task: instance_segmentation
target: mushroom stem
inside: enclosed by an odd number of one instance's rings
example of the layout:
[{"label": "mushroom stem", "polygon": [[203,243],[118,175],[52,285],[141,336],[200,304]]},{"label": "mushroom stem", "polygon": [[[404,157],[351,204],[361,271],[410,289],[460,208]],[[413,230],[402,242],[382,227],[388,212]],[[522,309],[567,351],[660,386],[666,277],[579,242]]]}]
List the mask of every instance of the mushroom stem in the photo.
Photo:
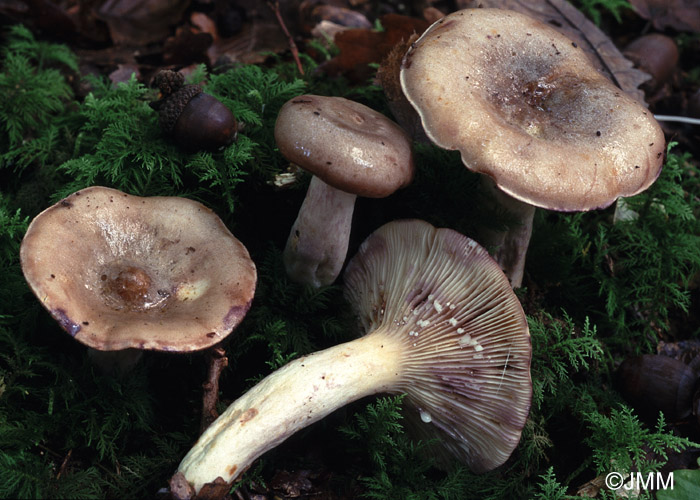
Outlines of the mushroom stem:
[{"label": "mushroom stem", "polygon": [[379,393],[406,393],[406,404],[415,411],[407,413],[407,420],[421,418],[416,430],[430,441],[437,435],[436,458],[456,457],[469,465],[474,472],[486,472],[504,463],[517,445],[528,412],[532,390],[529,371],[531,348],[525,315],[505,276],[487,252],[473,241],[449,229],[436,229],[425,221],[395,221],[379,228],[361,245],[357,255],[349,262],[344,275],[345,294],[366,334],[359,339],[298,359],[277,370],[232,404],[201,436],[170,481],[171,492],[179,499],[196,497],[219,498],[227,491],[227,485],[243,473],[256,458],[302,428],[321,419],[338,408],[360,398]]},{"label": "mushroom stem", "polygon": [[270,375],[233,403],[202,435],[180,464],[178,470],[198,493],[205,484],[213,482],[220,477],[229,484],[245,471],[255,459],[299,430],[323,418],[335,410],[364,396],[390,391],[395,385],[401,373],[401,341],[384,333],[387,329],[380,329],[356,340],[296,359]]},{"label": "mushroom stem", "polygon": [[500,231],[483,227],[479,231],[479,240],[482,245],[492,250],[492,255],[508,278],[513,288],[519,288],[522,284],[527,250],[531,236],[535,210],[534,206],[518,200],[498,189],[494,181],[486,176],[481,176],[482,187],[491,197],[496,206],[506,212],[513,220],[513,224],[504,231]]},{"label": "mushroom stem", "polygon": [[292,280],[318,288],[332,283],[337,277],[344,263],[347,252],[356,195],[345,192],[330,186],[317,177],[313,176],[296,220],[290,232],[283,255],[286,271]]}]

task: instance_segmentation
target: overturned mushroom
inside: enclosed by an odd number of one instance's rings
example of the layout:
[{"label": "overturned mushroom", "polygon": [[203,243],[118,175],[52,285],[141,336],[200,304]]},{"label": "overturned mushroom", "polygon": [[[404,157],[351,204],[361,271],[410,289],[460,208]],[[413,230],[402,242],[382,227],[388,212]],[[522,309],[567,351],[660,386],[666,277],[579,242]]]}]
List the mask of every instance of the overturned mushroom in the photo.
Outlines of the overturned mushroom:
[{"label": "overturned mushroom", "polygon": [[302,95],[289,100],[281,109],[275,127],[275,138],[280,151],[285,157],[313,174],[306,196],[289,236],[284,252],[285,269],[293,280],[316,287],[331,284],[338,276],[346,257],[356,196],[376,198],[386,197],[412,181],[414,168],[410,140],[400,127],[383,115],[361,104],[343,98],[308,95]]},{"label": "overturned mushroom", "polygon": [[198,202],[176,197],[137,197],[106,187],[91,187],[74,193],[41,213],[32,221],[22,242],[20,253],[21,265],[27,282],[42,304],[67,332],[77,340],[98,351],[119,351],[132,348],[182,352],[199,350],[220,342],[238,325],[250,307],[256,285],[256,269],[246,249],[228,230],[216,214]]},{"label": "overturned mushroom", "polygon": [[659,175],[663,160],[664,135],[651,114],[597,71],[581,48],[551,27],[518,12],[495,9],[467,9],[450,14],[432,25],[409,49],[403,59],[400,78],[403,91],[419,115],[428,137],[440,147],[460,151],[464,163],[469,169],[483,174],[506,211],[519,218],[519,227],[501,239],[488,236],[481,240],[487,245],[501,245],[497,257],[516,288],[521,284],[525,254],[530,237],[534,207],[565,211],[582,211],[607,207],[621,196],[631,196],[648,188]]},{"label": "overturned mushroom", "polygon": [[378,393],[406,393],[406,401],[421,418],[422,426],[437,436],[446,450],[480,473],[502,465],[518,443],[528,413],[531,396],[529,331],[523,310],[497,263],[475,242],[450,229],[437,229],[420,220],[392,221],[373,233],[362,245],[357,255],[349,263],[344,276],[346,295],[358,315],[366,336],[298,359],[277,370],[237,400],[204,433],[182,461],[170,484],[181,498],[191,498],[202,490],[227,485],[244,472],[259,455],[274,447],[300,429],[320,419],[340,407],[359,398]]}]

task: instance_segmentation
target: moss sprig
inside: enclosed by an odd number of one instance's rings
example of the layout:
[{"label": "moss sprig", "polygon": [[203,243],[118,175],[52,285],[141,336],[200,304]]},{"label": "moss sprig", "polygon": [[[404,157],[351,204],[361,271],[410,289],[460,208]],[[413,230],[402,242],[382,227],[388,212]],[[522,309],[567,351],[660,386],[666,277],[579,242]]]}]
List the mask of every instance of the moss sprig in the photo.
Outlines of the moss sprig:
[{"label": "moss sprig", "polygon": [[570,392],[571,387],[565,388],[561,386],[572,384],[572,376],[579,371],[588,371],[593,365],[602,362],[604,353],[601,343],[596,337],[596,328],[586,317],[582,326],[578,328],[565,310],[560,318],[555,318],[544,310],[538,317],[530,316],[528,320],[533,346],[533,407],[540,410],[546,398],[556,402],[560,392]]},{"label": "moss sprig", "polygon": [[[649,189],[639,195],[617,201],[617,218],[612,209],[593,213],[565,214],[539,214],[529,256],[530,272],[537,273],[541,283],[549,289],[551,302],[565,308],[576,318],[588,313],[601,330],[599,335],[609,344],[635,353],[650,352],[659,338],[668,339],[671,333],[671,318],[688,315],[690,302],[690,281],[700,270],[700,201],[696,194],[698,190],[697,171],[688,154],[675,154],[670,143],[667,160],[659,178]],[[685,337],[695,335],[699,332],[675,332]]]},{"label": "moss sprig", "polygon": [[[689,439],[678,436],[669,431],[663,414],[659,415],[655,428],[651,429],[644,425],[629,407],[623,405],[618,408],[613,408],[607,416],[597,412],[588,412],[585,416],[591,434],[585,441],[591,446],[593,459],[597,473],[616,471],[626,473],[638,471],[644,474],[657,471],[666,463],[670,451],[681,451],[687,448],[700,446]],[[648,458],[650,449],[657,458]]]},{"label": "moss sprig", "polygon": [[0,102],[0,168],[12,168],[15,173],[20,173],[30,165],[47,163],[54,160],[68,126],[74,118],[71,107],[74,93],[62,68],[69,72],[78,72],[77,59],[68,48],[62,45],[38,41],[25,26],[16,25],[9,28],[6,45],[0,50],[3,62],[0,68],[0,88],[3,98]]},{"label": "moss sprig", "polygon": [[464,467],[457,467],[445,475],[436,472],[434,461],[430,457],[428,443],[412,441],[404,431],[402,423],[402,395],[377,398],[376,402],[368,404],[362,412],[355,413],[354,420],[340,427],[340,431],[354,444],[349,446],[366,455],[373,466],[373,473],[361,472],[360,481],[366,489],[361,497],[376,500],[385,500],[398,498],[416,500],[458,500],[464,498],[464,494],[468,487],[470,475]]}]

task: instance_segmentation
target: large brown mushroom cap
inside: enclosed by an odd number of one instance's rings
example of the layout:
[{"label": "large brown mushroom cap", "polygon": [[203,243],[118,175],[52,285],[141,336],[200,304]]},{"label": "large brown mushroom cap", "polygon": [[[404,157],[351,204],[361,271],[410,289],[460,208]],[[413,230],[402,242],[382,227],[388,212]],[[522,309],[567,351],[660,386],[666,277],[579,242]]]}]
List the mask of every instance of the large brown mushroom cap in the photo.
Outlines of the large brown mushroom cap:
[{"label": "large brown mushroom cap", "polygon": [[414,407],[421,433],[431,438],[438,436],[440,445],[476,472],[485,472],[503,464],[517,445],[529,412],[532,390],[530,371],[531,349],[529,330],[524,312],[507,279],[495,261],[475,242],[451,229],[437,228],[421,220],[402,220],[388,223],[371,234],[349,262],[344,275],[346,295],[367,332],[381,331],[404,344],[400,381],[393,386],[391,392],[405,392],[407,402]]},{"label": "large brown mushroom cap", "polygon": [[302,95],[288,101],[280,110],[275,127],[275,138],[280,151],[286,158],[312,173],[331,186],[348,193],[374,198],[386,197],[410,183],[413,177],[413,163],[411,141],[399,126],[383,115],[359,103],[342,98],[312,95]]},{"label": "large brown mushroom cap", "polygon": [[116,350],[135,348],[171,351],[191,351],[205,348],[220,341],[236,327],[250,307],[256,284],[256,269],[246,249],[228,230],[216,214],[198,202],[176,197],[136,197],[110,188],[92,187],[74,193],[38,215],[30,224],[21,246],[20,257],[25,278],[40,301],[65,330],[82,343],[99,350]]},{"label": "large brown mushroom cap", "polygon": [[614,85],[595,69],[581,48],[556,30],[519,12],[496,9],[467,9],[450,14],[432,25],[412,46],[404,57],[401,73],[401,84],[407,98],[418,112],[428,136],[439,146],[460,151],[465,165],[470,169],[490,176],[502,190],[517,199],[539,207],[566,211],[583,210],[606,207],[620,196],[631,196],[649,187],[661,171],[665,137],[650,112]]}]

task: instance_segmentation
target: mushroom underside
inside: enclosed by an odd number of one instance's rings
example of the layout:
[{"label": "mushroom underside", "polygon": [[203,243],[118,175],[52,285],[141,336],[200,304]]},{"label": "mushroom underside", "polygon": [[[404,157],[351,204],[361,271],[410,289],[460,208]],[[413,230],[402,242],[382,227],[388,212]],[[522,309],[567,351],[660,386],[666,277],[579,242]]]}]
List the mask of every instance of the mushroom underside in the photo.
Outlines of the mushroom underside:
[{"label": "mushroom underside", "polygon": [[185,351],[201,349],[220,341],[240,322],[250,306],[255,287],[256,271],[247,251],[211,210],[196,202],[182,198],[141,198],[107,188],[93,187],[75,193],[38,215],[29,227],[21,248],[22,267],[28,282],[41,302],[68,333],[88,346],[101,350],[116,350],[132,348]]},{"label": "mushroom underside", "polygon": [[531,394],[530,366],[531,346],[525,315],[505,276],[483,248],[453,230],[437,229],[424,221],[394,221],[373,232],[350,262],[344,275],[347,297],[367,334],[358,339],[294,360],[260,382],[236,401],[207,429],[180,464],[171,484],[194,494],[221,479],[228,484],[241,474],[257,457],[303,427],[358,398],[377,393],[404,393],[423,423],[422,430],[439,439],[444,449],[479,473],[501,465],[516,447],[529,410]]}]

